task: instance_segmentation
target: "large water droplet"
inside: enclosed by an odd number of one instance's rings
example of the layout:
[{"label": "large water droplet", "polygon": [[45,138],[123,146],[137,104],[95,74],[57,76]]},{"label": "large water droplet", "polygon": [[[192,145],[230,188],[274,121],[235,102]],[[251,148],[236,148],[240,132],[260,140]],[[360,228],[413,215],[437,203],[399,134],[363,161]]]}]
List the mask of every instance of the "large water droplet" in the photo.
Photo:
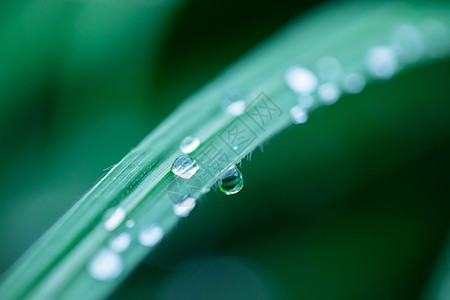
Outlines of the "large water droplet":
[{"label": "large water droplet", "polygon": [[191,178],[197,171],[199,167],[196,161],[192,158],[186,155],[182,155],[175,160],[172,167],[172,172],[176,175],[182,178],[187,179]]},{"label": "large water droplet", "polygon": [[297,105],[297,106],[292,107],[290,111],[291,117],[292,122],[295,124],[302,124],[306,122],[308,118],[308,116],[306,112],[301,106]]},{"label": "large water droplet", "polygon": [[118,207],[120,208],[111,209],[106,212],[105,215],[106,220],[104,224],[104,228],[109,231],[111,231],[117,228],[122,222],[125,218],[126,216],[126,212],[124,208]]},{"label": "large water droplet", "polygon": [[294,91],[301,94],[307,94],[311,93],[316,89],[318,82],[316,75],[308,69],[300,67],[290,67],[285,74],[285,79],[288,86]]},{"label": "large water droplet", "polygon": [[362,91],[365,85],[365,80],[363,76],[357,73],[353,73],[346,75],[343,80],[342,85],[345,92],[352,94],[356,94]]},{"label": "large water droplet", "polygon": [[122,252],[126,250],[130,244],[131,242],[131,236],[130,234],[126,232],[123,232],[115,236],[110,240],[109,245],[111,249],[112,250],[116,252]]},{"label": "large water droplet", "polygon": [[394,52],[392,48],[384,46],[377,46],[370,49],[367,54],[366,58],[366,62],[369,73],[374,76],[383,79],[388,79],[392,77],[397,69],[398,65],[398,61],[396,53]]},{"label": "large water droplet", "polygon": [[122,260],[119,255],[112,251],[108,249],[101,249],[93,258],[88,265],[88,271],[90,275],[94,278],[98,280],[104,281],[113,279],[118,277],[122,273],[123,269],[123,264]]},{"label": "large water droplet", "polygon": [[218,185],[221,191],[227,195],[230,195],[238,193],[242,188],[243,186],[243,177],[241,172],[234,166],[224,172],[220,177],[218,183]]},{"label": "large water droplet", "polygon": [[182,152],[187,154],[192,152],[197,149],[200,144],[200,140],[198,138],[190,136],[188,136],[184,138],[180,144],[180,148]]},{"label": "large water droplet", "polygon": [[192,197],[186,197],[181,201],[173,206],[173,210],[176,215],[182,217],[187,217],[190,213],[195,207],[196,203],[196,199]]},{"label": "large water droplet", "polygon": [[151,247],[158,243],[162,238],[164,235],[163,229],[159,226],[151,224],[145,227],[139,232],[138,239],[140,243],[144,246]]},{"label": "large water droplet", "polygon": [[318,90],[318,95],[324,104],[330,105],[333,104],[339,99],[340,93],[338,86],[334,83],[330,82],[328,82],[321,85]]}]

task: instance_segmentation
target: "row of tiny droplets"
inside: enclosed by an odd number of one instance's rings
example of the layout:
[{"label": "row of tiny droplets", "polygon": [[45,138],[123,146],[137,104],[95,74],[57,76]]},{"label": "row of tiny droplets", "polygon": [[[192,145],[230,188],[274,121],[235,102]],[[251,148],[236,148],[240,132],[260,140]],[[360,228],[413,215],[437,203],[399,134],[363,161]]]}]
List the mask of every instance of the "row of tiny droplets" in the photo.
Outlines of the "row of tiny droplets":
[{"label": "row of tiny droplets", "polygon": [[[394,76],[402,66],[416,62],[421,56],[426,55],[432,58],[438,58],[448,56],[450,44],[447,28],[436,20],[428,20],[426,24],[429,36],[428,44],[424,44],[424,37],[411,25],[403,25],[398,27],[391,36],[391,42],[387,45],[375,45],[365,53],[364,60],[365,69],[364,73],[355,72],[343,75],[341,65],[338,60],[330,56],[321,57],[316,64],[314,72],[300,65],[291,66],[285,71],[284,78],[288,87],[298,95],[298,103],[290,109],[292,123],[297,124],[305,123],[308,118],[308,111],[317,104],[313,96],[316,93],[320,104],[330,105],[335,103],[340,97],[343,92],[350,94],[357,94],[364,89],[366,82],[366,76],[386,80]],[[108,245],[97,252],[88,264],[88,272],[95,279],[104,281],[116,278],[123,272],[123,263],[120,254],[127,250],[132,240],[132,235],[124,231],[114,235],[109,241]],[[199,167],[196,161],[188,155],[201,145],[201,141],[197,137],[187,136],[180,142],[180,149],[184,154],[180,156],[174,161],[171,171],[177,176],[184,179],[189,179],[196,173]],[[153,247],[162,239],[165,233],[162,227],[156,224],[150,224],[142,228],[138,234],[138,240],[141,245],[148,247]],[[126,219],[126,212],[124,208],[118,207],[105,212],[104,230],[113,231]],[[187,195],[182,201],[173,205],[174,214],[180,217],[187,217],[196,205],[196,199]],[[245,101],[241,100],[228,102],[223,106],[226,114],[233,116],[241,115],[245,109]],[[242,177],[241,173],[235,166],[223,174]],[[129,219],[124,223],[129,230],[135,226],[135,220]],[[233,189],[225,194],[234,194],[242,188],[242,181]],[[206,193],[210,189],[205,189],[201,192]],[[228,179],[220,178],[219,182]]]},{"label": "row of tiny droplets", "polygon": [[[305,123],[308,118],[308,111],[312,108],[321,104],[328,105],[336,103],[343,93],[354,94],[360,93],[365,87],[367,78],[387,80],[393,77],[402,67],[415,62],[424,56],[431,58],[439,58],[446,57],[449,53],[450,45],[448,29],[441,23],[435,20],[426,20],[423,27],[427,34],[423,35],[414,26],[407,24],[401,25],[393,32],[387,45],[376,45],[367,50],[364,56],[364,68],[361,73],[357,72],[349,73],[344,75],[340,62],[331,56],[324,56],[318,59],[315,65],[315,72],[300,65],[295,65],[288,68],[284,74],[285,84],[298,95],[298,102],[290,111],[292,123],[297,124]],[[315,100],[313,95],[317,95],[318,101]]]}]

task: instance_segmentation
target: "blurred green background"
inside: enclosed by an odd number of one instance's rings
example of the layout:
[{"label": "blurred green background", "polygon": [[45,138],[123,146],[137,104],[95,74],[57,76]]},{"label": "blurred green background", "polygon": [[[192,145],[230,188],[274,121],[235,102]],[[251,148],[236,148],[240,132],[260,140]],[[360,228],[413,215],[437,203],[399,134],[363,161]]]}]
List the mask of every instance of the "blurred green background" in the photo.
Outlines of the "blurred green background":
[{"label": "blurred green background", "polygon": [[[212,190],[198,207],[118,289],[111,299],[417,299],[427,285],[443,246],[450,219],[449,185],[450,143],[449,60],[419,67],[389,81],[368,86],[360,95],[343,97],[336,105],[316,111],[305,126],[290,128],[253,153],[252,160],[243,162],[244,190],[230,198]],[[312,1],[228,1],[210,2],[202,0],[168,1],[65,1],[42,0],[38,1],[3,1],[0,5],[0,119],[1,163],[0,234],[1,246],[0,269],[1,274],[80,197],[109,167],[118,161],[177,106],[181,101],[215,76],[218,72],[294,18],[318,4]]]}]

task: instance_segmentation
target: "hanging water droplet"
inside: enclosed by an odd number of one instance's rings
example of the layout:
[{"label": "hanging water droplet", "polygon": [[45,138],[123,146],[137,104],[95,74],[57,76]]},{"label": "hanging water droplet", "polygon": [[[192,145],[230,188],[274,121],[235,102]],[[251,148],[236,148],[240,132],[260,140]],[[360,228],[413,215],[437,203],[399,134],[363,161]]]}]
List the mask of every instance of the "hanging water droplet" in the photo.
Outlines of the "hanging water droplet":
[{"label": "hanging water droplet", "polygon": [[90,275],[94,278],[98,280],[104,281],[113,279],[118,277],[123,271],[123,264],[122,260],[119,255],[108,249],[101,249],[93,258],[88,265],[88,271]]},{"label": "hanging water droplet", "polygon": [[196,199],[192,197],[187,197],[182,200],[182,201],[178,203],[173,205],[173,210],[176,215],[180,217],[187,217],[190,213],[195,207],[196,203]]},{"label": "hanging water droplet", "polygon": [[339,61],[334,58],[329,56],[326,56],[319,59],[316,65],[316,69],[318,74],[323,80],[327,81],[335,79],[339,74],[341,69]]},{"label": "hanging water droplet", "polygon": [[177,158],[174,162],[172,168],[172,172],[176,175],[182,178],[187,179],[191,178],[197,171],[199,167],[196,161],[192,158],[186,155],[182,155]]},{"label": "hanging water droplet", "polygon": [[343,80],[342,85],[345,92],[352,94],[356,94],[362,91],[365,85],[365,80],[363,76],[357,73],[353,73],[346,75]]},{"label": "hanging water droplet", "polygon": [[144,246],[151,247],[158,243],[162,238],[164,235],[163,229],[159,226],[151,224],[145,227],[139,232],[138,239],[140,243]]},{"label": "hanging water droplet", "polygon": [[369,73],[374,76],[383,79],[388,79],[392,77],[397,69],[398,65],[398,61],[396,53],[394,52],[392,48],[384,46],[377,46],[370,49],[367,54],[366,58],[366,62]]},{"label": "hanging water droplet", "polygon": [[130,244],[131,242],[131,236],[130,234],[126,232],[123,232],[115,236],[110,240],[109,245],[111,249],[112,250],[116,252],[121,252],[126,250]]},{"label": "hanging water droplet", "polygon": [[307,94],[311,93],[316,89],[318,82],[316,75],[312,72],[306,68],[300,67],[294,66],[296,67],[291,67],[286,71],[285,75],[285,79],[288,86],[294,91],[301,94]]},{"label": "hanging water droplet", "polygon": [[308,116],[305,110],[301,107],[297,105],[297,106],[292,107],[290,111],[291,117],[291,119],[294,124],[302,124],[306,122],[308,118]]},{"label": "hanging water droplet", "polygon": [[109,231],[111,231],[117,228],[122,222],[125,218],[126,216],[126,212],[124,208],[118,207],[120,208],[115,208],[108,210],[105,214],[105,216],[106,220],[104,224],[104,228]]},{"label": "hanging water droplet", "polygon": [[127,228],[133,228],[135,225],[135,221],[132,219],[128,219],[130,220],[127,220],[125,224]]},{"label": "hanging water droplet", "polygon": [[234,166],[224,172],[220,177],[218,183],[218,185],[221,191],[227,195],[230,195],[238,193],[242,188],[243,186],[243,177],[241,172]]},{"label": "hanging water droplet", "polygon": [[328,82],[321,85],[318,90],[318,95],[324,104],[330,105],[333,104],[339,99],[340,93],[338,86],[334,83],[330,82]]},{"label": "hanging water droplet", "polygon": [[200,144],[200,140],[198,138],[190,136],[188,136],[184,138],[180,144],[180,148],[182,152],[188,154],[192,152],[197,149]]}]

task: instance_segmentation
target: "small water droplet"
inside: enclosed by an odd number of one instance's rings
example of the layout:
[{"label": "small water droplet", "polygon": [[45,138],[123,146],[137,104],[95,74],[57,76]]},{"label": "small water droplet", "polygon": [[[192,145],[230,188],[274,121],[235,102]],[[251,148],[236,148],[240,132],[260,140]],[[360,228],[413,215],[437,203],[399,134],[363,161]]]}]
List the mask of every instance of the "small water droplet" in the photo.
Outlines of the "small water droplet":
[{"label": "small water droplet", "polygon": [[172,168],[172,172],[176,175],[182,178],[187,179],[191,178],[197,171],[199,167],[196,161],[192,158],[186,155],[182,155],[177,158],[174,162]]},{"label": "small water droplet", "polygon": [[292,107],[290,111],[291,117],[291,119],[294,124],[302,124],[306,122],[308,118],[308,116],[305,110],[301,107],[297,105],[297,106]]},{"label": "small water droplet", "polygon": [[163,229],[159,226],[151,224],[145,227],[139,232],[138,239],[140,243],[144,246],[151,247],[155,245],[161,240],[164,235]]},{"label": "small water droplet", "polygon": [[316,89],[318,82],[316,75],[312,72],[306,68],[300,67],[294,66],[296,67],[291,67],[286,71],[285,75],[285,79],[288,86],[294,91],[301,94],[307,94],[311,93]]},{"label": "small water droplet", "polygon": [[423,52],[423,46],[420,34],[418,32],[413,26],[405,24],[397,28],[392,35],[391,42],[391,46],[397,54],[399,59],[400,60],[407,63],[417,61]]},{"label": "small water droplet", "polygon": [[423,28],[426,51],[428,55],[434,58],[438,58],[447,56],[450,51],[450,34],[447,26],[442,23],[438,21],[433,19],[426,20],[423,25]]},{"label": "small water droplet", "polygon": [[188,136],[184,138],[180,144],[180,148],[182,152],[187,154],[192,152],[197,149],[200,144],[200,140],[198,138],[190,136]]},{"label": "small water droplet", "polygon": [[316,69],[319,76],[322,79],[326,81],[332,80],[336,78],[339,74],[341,69],[339,61],[334,58],[329,56],[326,56],[319,59],[316,65]]},{"label": "small water droplet", "polygon": [[173,205],[173,210],[176,215],[180,217],[187,217],[194,208],[195,208],[196,204],[196,199],[192,197],[187,197],[182,200],[182,201],[178,203]]},{"label": "small water droplet", "polygon": [[98,280],[104,281],[114,279],[118,277],[123,271],[123,264],[122,260],[119,255],[108,249],[101,249],[93,258],[88,265],[88,271],[90,275],[94,278]]},{"label": "small water droplet", "polygon": [[227,195],[230,195],[238,193],[242,188],[243,186],[243,178],[242,174],[239,169],[238,169],[234,166],[224,172],[220,177],[218,183],[218,185],[221,191]]},{"label": "small water droplet", "polygon": [[353,73],[346,75],[343,80],[342,85],[345,92],[352,94],[356,94],[362,91],[365,85],[365,80],[363,76],[357,73]]},{"label": "small water droplet", "polygon": [[245,110],[246,106],[245,101],[241,100],[236,100],[232,101],[228,99],[226,99],[224,104],[227,115],[228,114],[232,116],[238,116],[242,114]]},{"label": "small water droplet", "polygon": [[112,250],[116,252],[122,252],[126,250],[130,244],[131,242],[131,236],[130,234],[126,232],[123,232],[115,236],[110,240],[109,245],[111,249]]},{"label": "small water droplet", "polygon": [[301,94],[298,99],[298,102],[301,107],[305,109],[311,108],[313,106],[314,102],[314,98],[310,95],[305,94]]},{"label": "small water droplet", "polygon": [[109,231],[111,231],[117,228],[122,222],[124,220],[126,216],[126,212],[124,208],[118,207],[120,208],[111,209],[106,212],[105,215],[106,220],[104,224],[104,228]]},{"label": "small water droplet", "polygon": [[135,221],[131,219],[129,220],[127,220],[125,224],[127,228],[133,228],[135,225]]},{"label": "small water droplet", "polygon": [[334,83],[330,82],[328,82],[321,85],[318,90],[318,95],[324,104],[330,105],[333,104],[339,99],[340,93],[338,86]]},{"label": "small water droplet", "polygon": [[383,79],[388,79],[392,77],[397,69],[398,65],[398,61],[396,53],[394,52],[392,48],[384,46],[377,46],[370,49],[367,54],[366,58],[366,62],[369,73],[374,76]]}]

